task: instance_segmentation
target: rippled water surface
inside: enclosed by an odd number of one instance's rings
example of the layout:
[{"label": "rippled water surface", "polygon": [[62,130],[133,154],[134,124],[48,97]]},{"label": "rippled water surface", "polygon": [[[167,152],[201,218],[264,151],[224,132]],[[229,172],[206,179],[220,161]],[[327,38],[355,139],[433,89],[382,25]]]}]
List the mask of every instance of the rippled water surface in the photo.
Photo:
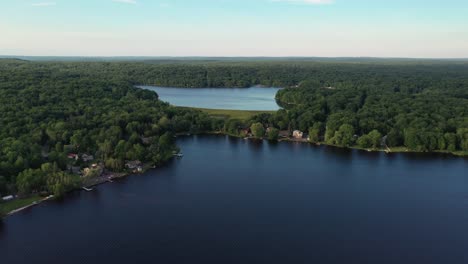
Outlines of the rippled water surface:
[{"label": "rippled water surface", "polygon": [[438,155],[373,153],[312,146],[306,144],[257,142],[220,136],[196,136],[179,138],[178,142],[185,155],[162,168],[99,187],[94,192],[78,192],[68,195],[63,202],[48,202],[8,218],[0,229],[0,263],[266,263],[468,263],[468,160]]}]

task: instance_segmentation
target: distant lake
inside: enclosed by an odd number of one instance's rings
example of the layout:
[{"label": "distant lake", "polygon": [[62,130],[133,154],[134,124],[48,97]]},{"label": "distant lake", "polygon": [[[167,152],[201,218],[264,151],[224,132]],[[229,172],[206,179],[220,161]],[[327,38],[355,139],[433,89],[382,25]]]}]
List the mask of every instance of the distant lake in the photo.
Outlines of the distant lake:
[{"label": "distant lake", "polygon": [[137,86],[140,88],[156,91],[158,94],[160,99],[176,106],[216,109],[239,110],[259,110],[272,111],[280,109],[275,100],[275,95],[280,88],[275,88],[269,87],[265,88],[261,87],[241,88],[174,88],[150,86]]},{"label": "distant lake", "polygon": [[63,202],[51,201],[7,218],[0,228],[0,259],[2,264],[37,263],[97,264],[108,263],[236,263],[299,264],[303,263],[440,264],[468,264],[468,159],[436,154],[387,154],[294,143],[272,143],[219,136],[178,137],[177,143],[185,154],[183,158],[174,160],[164,167],[98,187],[93,192],[75,192],[67,196]]}]

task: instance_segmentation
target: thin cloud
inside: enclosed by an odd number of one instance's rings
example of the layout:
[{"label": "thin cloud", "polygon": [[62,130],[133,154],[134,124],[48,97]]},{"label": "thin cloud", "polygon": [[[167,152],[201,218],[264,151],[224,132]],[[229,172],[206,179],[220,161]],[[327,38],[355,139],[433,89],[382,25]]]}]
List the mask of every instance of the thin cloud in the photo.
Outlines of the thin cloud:
[{"label": "thin cloud", "polygon": [[128,4],[137,4],[137,1],[135,0],[111,0],[114,2]]},{"label": "thin cloud", "polygon": [[326,4],[330,4],[334,3],[334,0],[270,0],[273,2],[286,2],[300,4],[321,5]]},{"label": "thin cloud", "polygon": [[54,6],[57,4],[54,2],[42,2],[40,3],[33,3],[32,6],[37,7],[45,7],[50,6]]}]

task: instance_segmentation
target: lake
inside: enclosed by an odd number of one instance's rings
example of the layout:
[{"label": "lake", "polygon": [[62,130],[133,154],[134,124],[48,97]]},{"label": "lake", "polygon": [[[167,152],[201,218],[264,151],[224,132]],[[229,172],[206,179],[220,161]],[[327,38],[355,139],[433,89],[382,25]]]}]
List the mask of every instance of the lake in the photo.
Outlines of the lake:
[{"label": "lake", "polygon": [[178,106],[213,109],[244,110],[273,111],[279,109],[279,106],[276,104],[275,95],[280,88],[267,87],[235,88],[173,88],[149,86],[137,86],[140,88],[156,91],[162,101],[168,102],[173,105]]},{"label": "lake", "polygon": [[0,256],[2,263],[200,263],[436,263],[468,263],[468,160],[435,154],[394,154],[374,153],[295,143],[273,143],[245,140],[220,136],[179,137],[178,143],[185,155],[161,168],[98,187],[94,192],[76,192],[67,196],[64,201],[48,202],[7,218],[0,228]]}]

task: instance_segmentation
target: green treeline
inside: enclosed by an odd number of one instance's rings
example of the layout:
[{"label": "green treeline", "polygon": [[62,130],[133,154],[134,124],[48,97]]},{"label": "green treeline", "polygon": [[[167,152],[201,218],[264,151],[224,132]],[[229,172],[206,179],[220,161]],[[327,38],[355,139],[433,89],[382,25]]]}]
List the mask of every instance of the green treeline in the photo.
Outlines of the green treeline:
[{"label": "green treeline", "polygon": [[[0,194],[62,193],[79,185],[82,179],[73,172],[73,167],[83,170],[93,163],[103,164],[110,171],[124,171],[126,162],[139,160],[143,163],[157,165],[170,158],[177,149],[173,136],[180,132],[222,131],[231,134],[241,134],[249,127],[255,136],[265,135],[271,139],[276,139],[281,131],[300,130],[307,133],[310,141],[336,145],[378,149],[384,147],[404,147],[416,151],[445,151],[466,154],[468,150],[468,64],[461,62],[367,62],[355,63],[283,61],[249,62],[167,62],[163,63],[141,62],[31,62],[7,59],[0,62]],[[273,114],[261,114],[248,121],[215,119],[199,111],[173,107],[158,100],[157,93],[133,87],[136,85],[151,85],[185,87],[246,87],[257,85],[288,87],[277,94],[277,100],[285,108]],[[93,161],[83,161],[83,154],[93,156]],[[78,159],[70,159],[70,153],[79,154]]]},{"label": "green treeline", "polygon": [[[175,149],[174,135],[179,132],[195,132],[211,130],[217,123],[200,111],[176,108],[158,100],[157,93],[135,88],[121,76],[97,75],[93,72],[93,64],[63,64],[35,63],[7,60],[0,63],[0,195],[10,194],[53,193],[59,195],[79,184],[80,178],[72,173],[71,166],[82,170],[92,163],[104,163],[109,170],[123,171],[126,161],[138,160],[142,162],[157,165],[170,158]],[[82,154],[93,156],[93,160],[87,162],[80,158]],[[79,158],[75,160],[66,156],[72,153],[78,154]]]},{"label": "green treeline", "polygon": [[406,77],[390,76],[386,81],[378,78],[368,79],[360,84],[348,83],[324,84],[313,80],[304,82],[298,89],[283,89],[277,95],[277,100],[286,106],[287,111],[282,110],[268,119],[269,123],[282,129],[289,127],[309,132],[311,141],[321,142],[341,146],[358,146],[364,148],[398,147],[403,146],[413,151],[428,151],[468,152],[468,80],[465,74],[456,75],[442,68],[440,75],[428,75],[414,76],[415,79]]}]

